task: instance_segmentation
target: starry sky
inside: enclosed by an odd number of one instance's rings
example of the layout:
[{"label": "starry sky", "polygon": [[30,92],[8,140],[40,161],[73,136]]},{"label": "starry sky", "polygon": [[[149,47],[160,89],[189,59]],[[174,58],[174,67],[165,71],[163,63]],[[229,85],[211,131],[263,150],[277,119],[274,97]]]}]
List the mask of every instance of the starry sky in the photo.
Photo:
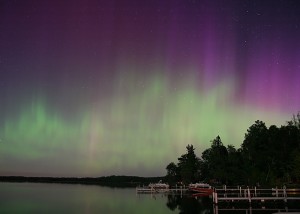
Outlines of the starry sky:
[{"label": "starry sky", "polygon": [[70,1],[26,0],[22,1],[0,0],[0,175],[51,176],[86,176],[125,175],[154,176],[166,175],[165,166],[185,152],[186,145],[193,144],[198,156],[211,145],[211,141],[219,134],[225,146],[231,144],[239,148],[249,127],[257,120],[263,120],[267,126],[274,125],[281,126],[300,110],[300,2],[296,0],[156,0],[149,1],[133,0],[76,0]]}]

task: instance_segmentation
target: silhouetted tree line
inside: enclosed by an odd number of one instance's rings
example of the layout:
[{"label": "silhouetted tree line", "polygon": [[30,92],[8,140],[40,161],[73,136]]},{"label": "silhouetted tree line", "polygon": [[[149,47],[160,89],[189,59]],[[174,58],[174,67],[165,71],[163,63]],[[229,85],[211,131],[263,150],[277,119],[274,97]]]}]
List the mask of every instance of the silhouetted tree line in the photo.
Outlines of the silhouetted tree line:
[{"label": "silhouetted tree line", "polygon": [[158,181],[163,179],[165,177],[149,177],[127,176],[119,176],[111,175],[113,176],[93,177],[80,177],[82,178],[74,177],[36,177],[14,176],[0,176],[0,182],[23,182],[46,183],[52,183],[73,184],[79,184],[96,185],[114,187],[136,187],[137,185],[141,185],[158,182]]},{"label": "silhouetted tree line", "polygon": [[177,182],[182,182],[186,184],[200,181],[218,184],[237,185],[235,184],[258,185],[276,185],[292,183],[300,183],[300,111],[297,115],[293,115],[292,119],[280,128],[272,124],[268,129],[263,121],[258,120],[252,125],[248,129],[243,142],[238,150],[232,145],[224,146],[219,135],[212,140],[211,147],[203,151],[201,158],[197,157],[194,151],[195,149],[193,145],[186,146],[187,152],[178,158],[178,163],[171,162],[166,166],[167,173],[166,178],[170,184],[174,184]]}]

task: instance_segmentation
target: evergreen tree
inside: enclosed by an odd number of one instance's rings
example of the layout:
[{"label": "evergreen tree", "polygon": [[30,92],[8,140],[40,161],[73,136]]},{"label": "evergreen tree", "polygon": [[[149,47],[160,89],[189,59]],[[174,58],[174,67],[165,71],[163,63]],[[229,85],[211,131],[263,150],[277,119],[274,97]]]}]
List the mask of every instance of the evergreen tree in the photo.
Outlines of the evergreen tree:
[{"label": "evergreen tree", "polygon": [[270,156],[268,156],[268,152],[268,130],[264,122],[258,120],[247,130],[244,141],[242,145],[242,149],[243,155],[245,159],[245,166],[248,171],[248,182],[246,183],[252,184],[261,183],[265,183],[265,179],[268,178],[267,173],[270,167],[270,161],[265,159]]},{"label": "evergreen tree", "polygon": [[167,179],[170,185],[171,184],[175,184],[176,182],[176,181],[180,180],[179,169],[175,163],[173,162],[172,162],[168,164],[166,168],[167,172]]},{"label": "evergreen tree", "polygon": [[194,152],[195,148],[194,149],[193,145],[189,145],[185,148],[187,149],[187,153],[178,158],[179,163],[178,164],[179,169],[182,180],[185,184],[196,182],[199,178],[200,172],[199,168],[200,170],[199,164],[200,166],[199,160],[195,154]]},{"label": "evergreen tree", "polygon": [[[203,171],[202,175],[203,174],[207,173],[205,176],[205,180],[213,180],[217,182],[223,183],[227,183],[228,178],[227,171],[228,153],[226,148],[223,144],[220,137],[218,136],[213,140],[212,141],[211,148],[206,150],[202,153],[202,157],[201,168]],[[202,178],[204,177],[203,175]]]}]

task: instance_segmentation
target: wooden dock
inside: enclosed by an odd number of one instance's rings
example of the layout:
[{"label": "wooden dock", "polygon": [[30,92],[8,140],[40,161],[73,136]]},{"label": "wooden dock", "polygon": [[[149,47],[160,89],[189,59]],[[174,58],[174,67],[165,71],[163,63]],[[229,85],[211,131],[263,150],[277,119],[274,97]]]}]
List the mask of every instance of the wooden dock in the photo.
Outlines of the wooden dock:
[{"label": "wooden dock", "polygon": [[271,212],[275,214],[298,214],[300,213],[298,209],[288,209],[287,207],[283,208],[251,208],[253,207],[245,208],[218,208],[218,206],[214,206],[214,211],[213,209],[214,214],[224,213],[239,213],[243,212],[246,214],[252,214],[253,212],[255,213],[264,211],[262,212],[266,212],[265,211]]},{"label": "wooden dock", "polygon": [[220,202],[231,202],[246,201],[250,203],[256,201],[260,202],[271,201],[282,201],[286,202],[290,200],[300,200],[300,189],[287,189],[286,187],[280,188],[262,189],[254,187],[255,188],[248,188],[250,187],[244,188],[240,187],[234,188],[226,188],[226,186],[224,186],[224,188],[215,189],[212,195],[213,197],[213,202],[214,204],[218,204]]},{"label": "wooden dock", "polygon": [[146,186],[147,187],[136,187],[136,192],[137,194],[142,193],[151,193],[149,194],[158,193],[178,193],[182,194],[188,191],[188,188],[184,187],[186,186],[178,187],[177,186],[173,188],[164,189],[160,189],[150,188]]},{"label": "wooden dock", "polygon": [[[294,200],[300,200],[300,189],[289,189],[285,187],[279,188],[272,188],[266,189],[254,187],[255,188],[243,187],[239,186],[234,188],[227,188],[225,185],[221,188],[215,188],[212,194],[195,193],[191,193],[194,197],[208,196],[212,197],[213,203],[216,205],[223,202],[240,202],[242,201],[250,203],[255,202],[280,201],[286,202]],[[189,193],[187,186],[177,186],[172,188],[164,189],[160,189],[150,188],[148,186],[144,187],[136,187],[136,193],[139,194],[145,193],[154,194],[158,193],[179,194],[181,195]]]}]

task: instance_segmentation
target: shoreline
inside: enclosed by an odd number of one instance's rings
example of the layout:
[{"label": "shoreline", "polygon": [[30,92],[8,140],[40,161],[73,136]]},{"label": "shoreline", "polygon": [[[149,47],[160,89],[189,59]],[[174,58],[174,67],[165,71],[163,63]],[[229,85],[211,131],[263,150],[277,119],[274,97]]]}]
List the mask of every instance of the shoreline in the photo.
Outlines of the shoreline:
[{"label": "shoreline", "polygon": [[138,185],[144,184],[148,184],[153,182],[157,182],[160,180],[164,179],[164,177],[150,177],[128,176],[119,176],[111,175],[113,176],[91,177],[37,177],[15,176],[0,176],[0,182],[17,182],[21,183],[25,182],[34,183],[51,183],[70,184],[74,184],[95,185],[115,187],[135,187]]}]

